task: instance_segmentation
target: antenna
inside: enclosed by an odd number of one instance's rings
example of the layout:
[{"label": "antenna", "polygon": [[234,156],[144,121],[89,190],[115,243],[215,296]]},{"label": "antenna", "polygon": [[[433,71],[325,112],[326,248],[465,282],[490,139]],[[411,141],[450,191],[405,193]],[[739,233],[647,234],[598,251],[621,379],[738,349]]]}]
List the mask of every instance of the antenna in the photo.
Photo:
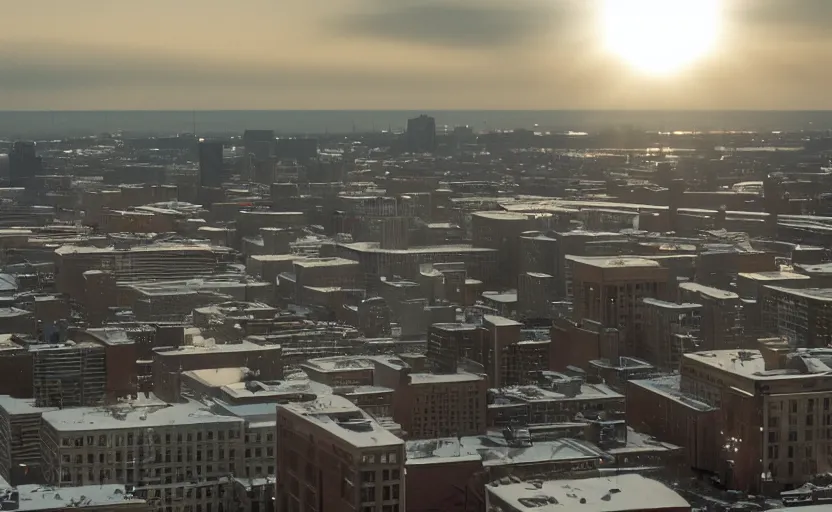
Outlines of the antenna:
[{"label": "antenna", "polygon": [[192,120],[193,134],[195,138],[197,134],[196,123],[196,109],[192,110]]}]

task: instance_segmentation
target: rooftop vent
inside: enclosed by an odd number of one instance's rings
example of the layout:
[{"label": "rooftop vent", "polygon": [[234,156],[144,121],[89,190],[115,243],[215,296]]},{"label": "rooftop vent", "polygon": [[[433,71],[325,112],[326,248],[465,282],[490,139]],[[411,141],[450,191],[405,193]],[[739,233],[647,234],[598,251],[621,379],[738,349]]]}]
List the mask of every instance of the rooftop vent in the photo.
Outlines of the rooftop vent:
[{"label": "rooftop vent", "polygon": [[559,504],[558,500],[551,496],[541,495],[528,498],[520,498],[518,501],[527,508],[537,508],[544,507],[551,504],[555,505]]},{"label": "rooftop vent", "polygon": [[358,432],[370,432],[373,430],[372,423],[371,419],[361,418],[356,419],[350,419],[342,421],[338,423],[341,427],[346,429]]}]

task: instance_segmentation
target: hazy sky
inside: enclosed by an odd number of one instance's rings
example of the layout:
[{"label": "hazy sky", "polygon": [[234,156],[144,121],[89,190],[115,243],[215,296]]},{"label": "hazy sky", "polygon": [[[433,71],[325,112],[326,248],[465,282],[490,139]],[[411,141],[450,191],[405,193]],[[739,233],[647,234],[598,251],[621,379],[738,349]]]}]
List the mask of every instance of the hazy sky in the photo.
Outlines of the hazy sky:
[{"label": "hazy sky", "polygon": [[726,16],[719,52],[675,77],[651,77],[637,73],[603,51],[596,0],[24,0],[0,0],[3,28],[0,32],[0,109],[444,109],[730,108],[745,109],[832,109],[832,29],[832,0],[724,0]]}]

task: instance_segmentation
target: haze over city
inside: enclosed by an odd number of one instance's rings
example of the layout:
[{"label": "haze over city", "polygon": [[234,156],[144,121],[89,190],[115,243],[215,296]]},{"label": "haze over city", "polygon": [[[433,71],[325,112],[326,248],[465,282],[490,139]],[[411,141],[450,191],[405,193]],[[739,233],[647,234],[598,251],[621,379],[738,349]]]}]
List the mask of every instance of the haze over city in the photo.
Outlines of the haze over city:
[{"label": "haze over city", "polygon": [[0,510],[36,512],[828,512],[832,509],[832,83],[832,0],[30,0],[3,3],[0,37]]},{"label": "haze over city", "polygon": [[[700,2],[658,2],[654,0],[517,0],[509,3],[492,0],[310,0],[243,0],[236,2],[213,0],[150,0],[139,2],[31,0],[3,5],[6,24],[0,38],[0,110],[34,110],[405,109],[682,109],[818,110],[832,108],[828,89],[832,34],[827,28],[832,6],[827,0],[704,0]],[[655,74],[656,65],[645,65],[644,40],[654,43],[655,60],[667,60],[668,52],[684,59],[713,35],[714,47],[667,74]],[[604,19],[611,10],[618,19],[629,11],[628,26],[613,31],[631,52],[609,51],[610,26]]]}]

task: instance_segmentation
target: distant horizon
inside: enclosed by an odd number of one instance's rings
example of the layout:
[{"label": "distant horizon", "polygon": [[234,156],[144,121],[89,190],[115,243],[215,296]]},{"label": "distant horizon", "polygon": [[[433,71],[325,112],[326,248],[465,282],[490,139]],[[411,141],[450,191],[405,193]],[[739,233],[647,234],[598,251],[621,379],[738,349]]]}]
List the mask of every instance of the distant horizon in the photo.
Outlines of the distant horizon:
[{"label": "distant horizon", "polygon": [[823,131],[832,129],[832,110],[600,110],[563,109],[555,110],[466,109],[372,110],[349,109],[335,110],[308,110],[294,109],[272,110],[34,110],[0,111],[0,138],[30,138],[92,135],[117,132],[147,135],[165,136],[184,133],[215,135],[241,134],[247,129],[272,129],[279,135],[396,131],[405,130],[408,119],[423,114],[434,116],[438,128],[468,126],[478,132],[501,130],[526,129],[557,132],[577,131],[595,132],[613,128],[630,127],[651,131]]},{"label": "distant horizon", "polygon": [[819,113],[832,112],[832,108],[808,109],[758,109],[738,108],[716,109],[718,108],[686,109],[606,108],[602,109],[570,108],[515,109],[509,108],[462,108],[458,109],[440,108],[411,108],[401,109],[377,108],[310,109],[275,108],[259,109],[237,108],[197,109],[186,109],[182,108],[168,109],[127,109],[0,109],[0,114],[7,113],[48,113],[55,112],[78,113],[133,112],[153,112],[176,113],[209,112],[412,112],[417,113],[446,112],[584,112],[589,113],[604,112],[685,113],[732,112],[743,113]]}]

